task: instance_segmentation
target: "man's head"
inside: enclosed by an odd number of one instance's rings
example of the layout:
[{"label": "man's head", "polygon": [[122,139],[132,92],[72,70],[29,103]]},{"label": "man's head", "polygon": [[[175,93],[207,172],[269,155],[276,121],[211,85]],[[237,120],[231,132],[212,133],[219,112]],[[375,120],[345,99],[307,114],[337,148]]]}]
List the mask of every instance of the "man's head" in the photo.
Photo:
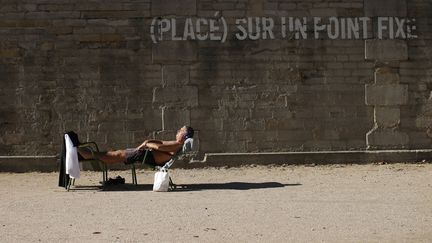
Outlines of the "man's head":
[{"label": "man's head", "polygon": [[183,126],[177,131],[176,138],[177,141],[183,141],[189,138],[192,138],[194,134],[194,129],[191,127],[187,126]]}]

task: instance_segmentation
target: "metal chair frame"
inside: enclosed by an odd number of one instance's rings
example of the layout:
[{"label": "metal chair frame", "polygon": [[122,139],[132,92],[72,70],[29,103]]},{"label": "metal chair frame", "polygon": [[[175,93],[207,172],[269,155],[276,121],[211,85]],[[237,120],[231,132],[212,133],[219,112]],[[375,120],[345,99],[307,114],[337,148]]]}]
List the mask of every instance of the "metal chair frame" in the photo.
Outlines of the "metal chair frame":
[{"label": "metal chair frame", "polygon": [[[87,143],[82,143],[77,146],[79,148],[86,148],[90,150],[92,154],[92,158],[90,159],[81,160],[78,162],[90,162],[93,168],[97,171],[102,170],[102,180],[103,186],[107,180],[108,182],[108,169],[107,165],[96,157],[95,153],[99,152],[99,148],[95,142],[85,142]],[[142,161],[139,161],[141,165],[145,166],[154,170],[163,170],[161,169],[167,170],[171,167],[178,158],[178,157],[191,151],[193,146],[193,138],[187,138],[182,147],[165,165],[161,166],[157,166],[146,164],[145,161],[149,150],[147,150],[144,157]],[[135,163],[131,163],[132,180],[132,184],[138,185],[136,170],[136,166]],[[75,178],[69,180],[67,187],[67,191],[69,191],[71,186],[75,184]],[[173,182],[171,177],[169,177],[170,183],[170,190],[176,189],[177,186]]]}]

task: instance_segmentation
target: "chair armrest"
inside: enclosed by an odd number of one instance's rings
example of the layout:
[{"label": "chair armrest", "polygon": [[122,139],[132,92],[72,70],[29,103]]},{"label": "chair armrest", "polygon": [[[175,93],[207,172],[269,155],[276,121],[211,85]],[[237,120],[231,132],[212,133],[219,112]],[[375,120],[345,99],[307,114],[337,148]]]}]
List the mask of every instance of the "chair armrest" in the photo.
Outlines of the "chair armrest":
[{"label": "chair armrest", "polygon": [[82,143],[79,145],[77,146],[83,148],[88,148],[93,149],[97,152],[99,152],[99,150],[97,144],[94,142],[85,142],[87,143]]},{"label": "chair armrest", "polygon": [[182,148],[182,152],[181,150],[182,153],[187,153],[191,151],[192,151],[193,147],[193,142],[194,142],[193,138],[189,138],[187,139],[186,139]]}]

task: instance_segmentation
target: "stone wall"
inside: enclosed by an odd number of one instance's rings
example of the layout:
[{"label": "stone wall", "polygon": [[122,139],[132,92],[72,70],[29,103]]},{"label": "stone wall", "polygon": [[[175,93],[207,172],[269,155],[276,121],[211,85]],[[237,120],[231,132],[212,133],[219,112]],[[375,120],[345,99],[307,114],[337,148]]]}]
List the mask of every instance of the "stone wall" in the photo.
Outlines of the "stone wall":
[{"label": "stone wall", "polygon": [[[150,137],[166,139],[173,137],[177,128],[188,123],[196,129],[198,158],[204,153],[236,152],[346,150],[401,148],[430,148],[432,133],[432,2],[428,0],[353,0],[349,1],[299,0],[293,1],[271,0],[183,0],[123,0],[115,1],[45,0],[19,1],[3,0],[0,7],[0,155],[50,155],[58,153],[62,132],[74,129],[83,140],[94,140],[104,149],[131,147]],[[258,16],[328,17],[397,16],[415,18],[418,35],[416,39],[378,40],[374,32],[369,39],[348,40],[323,38],[311,39],[238,40],[231,31],[225,43],[208,40],[166,41],[154,44],[150,34],[150,27],[155,17],[215,17],[215,12],[226,19],[229,26],[233,26],[236,18]]]}]

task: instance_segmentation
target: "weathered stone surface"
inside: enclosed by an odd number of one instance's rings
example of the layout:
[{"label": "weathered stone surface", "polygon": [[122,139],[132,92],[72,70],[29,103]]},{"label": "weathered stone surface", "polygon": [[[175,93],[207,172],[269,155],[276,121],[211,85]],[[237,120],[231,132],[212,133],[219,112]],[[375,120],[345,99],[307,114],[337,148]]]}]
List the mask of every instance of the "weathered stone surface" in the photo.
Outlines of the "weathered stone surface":
[{"label": "weathered stone surface", "polygon": [[368,148],[372,149],[375,148],[383,149],[388,148],[406,148],[409,144],[409,138],[407,134],[399,131],[395,131],[388,129],[385,130],[373,129],[366,134],[366,139]]},{"label": "weathered stone surface", "polygon": [[197,8],[196,4],[197,0],[184,0],[180,1],[174,0],[160,0],[156,1],[152,1],[151,6],[151,13],[154,17],[170,15],[185,16],[191,16],[196,15],[197,9]]},{"label": "weathered stone surface", "polygon": [[171,64],[178,63],[191,62],[197,60],[198,51],[197,46],[195,42],[187,41],[165,41],[152,46],[152,52],[153,62],[158,63],[166,63]]},{"label": "weathered stone surface", "polygon": [[[365,134],[375,126],[384,134],[408,131],[410,149],[430,146],[431,111],[432,41],[430,19],[432,11],[430,0],[404,1],[353,1],[349,2],[321,0],[307,1],[191,1],[157,0],[109,2],[96,0],[87,3],[73,4],[66,0],[61,0],[62,5],[49,0],[41,0],[33,4],[17,2],[1,9],[0,27],[0,73],[0,154],[23,155],[45,154],[51,155],[59,152],[61,134],[67,130],[75,130],[83,138],[97,141],[103,149],[116,149],[136,144],[147,138],[172,139],[179,126],[188,123],[200,131],[198,157],[208,152],[310,151],[366,148]],[[407,16],[416,20],[418,37],[409,40],[315,39],[309,22],[306,39],[295,40],[290,32],[284,39],[280,39],[280,17],[296,16],[301,17],[321,16],[324,23],[329,15],[341,18],[369,15],[394,16],[404,15],[404,8],[408,9]],[[177,18],[177,36],[182,35],[185,18],[191,17],[194,30],[197,17],[219,19],[214,14],[219,11],[219,16],[224,16],[229,26],[226,42],[206,40],[171,41],[166,39],[156,44],[151,41],[150,27],[154,17]],[[275,39],[236,40],[235,17],[271,16],[275,21]],[[374,38],[376,18],[368,24],[369,38]],[[387,148],[381,141],[383,136],[376,135],[374,148]],[[210,27],[202,22],[202,32]],[[396,136],[400,141],[403,147],[404,136]],[[339,32],[348,27],[340,25]]]},{"label": "weathered stone surface", "polygon": [[400,77],[396,70],[391,70],[393,69],[386,67],[387,68],[382,67],[384,68],[379,68],[375,70],[375,83],[378,84],[398,84],[400,81]]},{"label": "weathered stone surface", "polygon": [[163,107],[162,110],[162,130],[165,131],[165,130],[172,131],[176,131],[181,127],[185,125],[189,125],[191,124],[190,119],[190,110],[186,108],[179,108]]},{"label": "weathered stone surface", "polygon": [[162,86],[183,86],[189,84],[190,75],[189,66],[190,65],[164,65],[162,69]]},{"label": "weathered stone surface", "polygon": [[366,105],[403,105],[408,103],[408,85],[394,84],[390,84],[380,85],[375,84],[371,85],[365,85],[365,99]]},{"label": "weathered stone surface", "polygon": [[399,107],[395,107],[389,106],[391,107],[385,106],[377,106],[375,107],[374,116],[374,120],[376,124],[380,127],[390,128],[397,127],[400,123],[400,109]]},{"label": "weathered stone surface", "polygon": [[180,107],[196,107],[198,104],[198,91],[197,87],[193,86],[185,86],[181,87],[175,87],[155,88],[153,94],[153,103],[156,105],[164,106],[166,105]]},{"label": "weathered stone surface", "polygon": [[386,62],[387,61],[402,61],[408,59],[408,49],[406,41],[402,40],[365,40],[365,60],[374,60]]},{"label": "weathered stone surface", "polygon": [[368,17],[392,16],[396,16],[403,17],[407,16],[407,0],[378,0],[380,1],[372,0],[364,0],[364,15]]},{"label": "weathered stone surface", "polygon": [[[144,106],[143,105],[144,109],[141,109],[140,113],[141,113],[139,117],[131,117],[127,119],[124,123],[124,131],[143,132],[157,131],[162,129],[162,117],[161,110],[159,109],[150,109],[146,107],[148,106]],[[112,131],[113,127],[111,127]]]},{"label": "weathered stone surface", "polygon": [[316,17],[328,17],[337,16],[337,9],[333,8],[316,8],[308,10],[310,11],[310,15]]}]

